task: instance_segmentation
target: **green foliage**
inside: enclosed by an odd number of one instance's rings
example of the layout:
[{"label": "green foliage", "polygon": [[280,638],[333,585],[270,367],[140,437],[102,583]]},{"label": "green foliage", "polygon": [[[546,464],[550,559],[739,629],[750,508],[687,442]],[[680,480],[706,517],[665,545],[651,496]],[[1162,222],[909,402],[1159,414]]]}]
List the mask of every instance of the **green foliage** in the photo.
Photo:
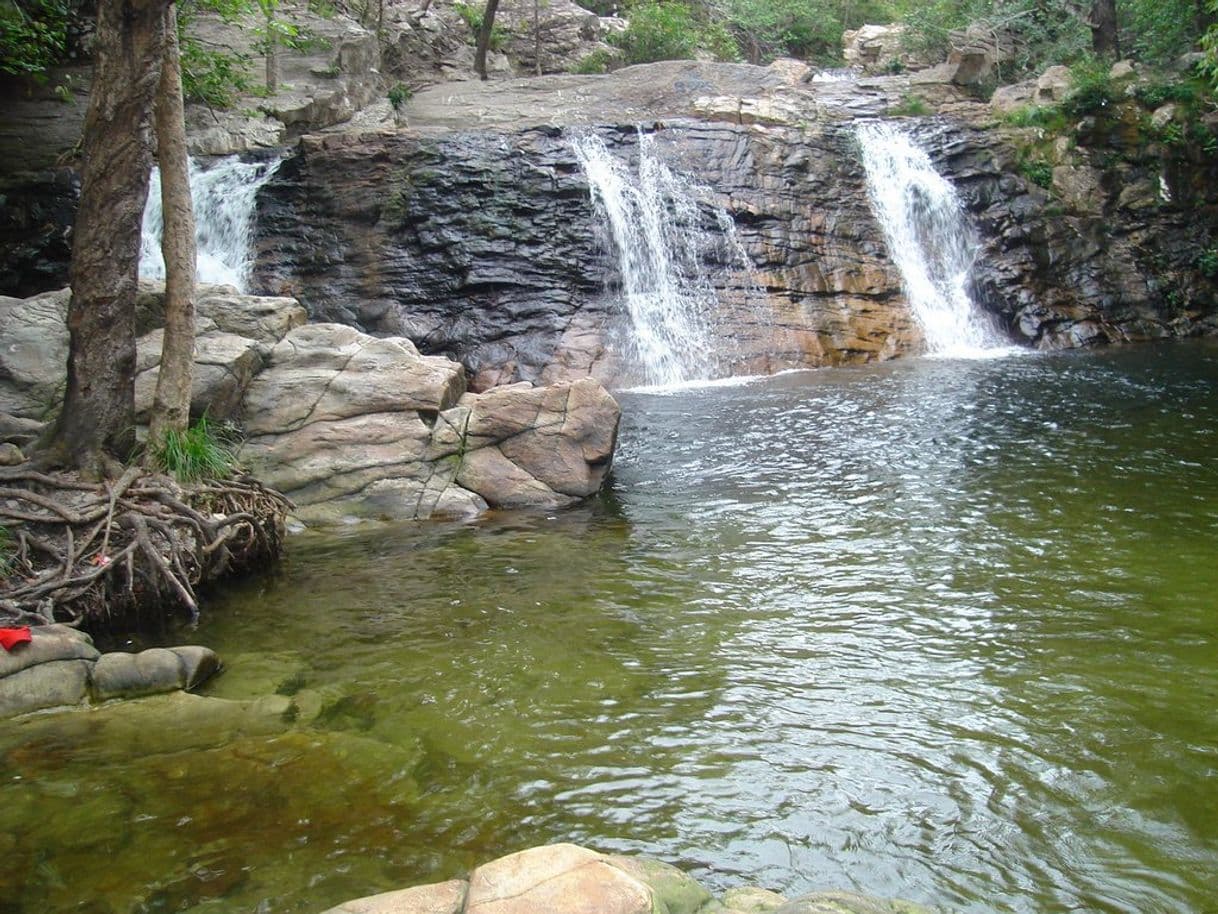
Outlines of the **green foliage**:
[{"label": "green foliage", "polygon": [[1041,70],[1048,64],[1074,61],[1090,44],[1090,33],[1082,18],[1069,3],[1040,0],[932,0],[928,2],[909,1],[893,4],[906,28],[902,41],[908,50],[931,61],[944,59],[951,47],[950,34],[973,24],[988,33],[1004,37],[1004,43],[1017,49],[1011,59],[998,62],[999,76],[1004,82]]},{"label": "green foliage", "polygon": [[395,111],[399,111],[412,96],[412,90],[402,82],[396,82],[388,91],[387,97],[392,107]]},{"label": "green foliage", "polygon": [[726,25],[718,21],[713,21],[703,25],[700,31],[698,43],[701,49],[713,55],[716,60],[725,61],[737,61],[741,59],[741,54],[736,39]]},{"label": "green foliage", "polygon": [[655,0],[645,0],[629,10],[629,25],[625,31],[610,36],[610,41],[622,50],[628,63],[634,64],[665,60],[690,59],[698,47],[698,26],[689,7],[679,2],[660,3]]},{"label": "green foliage", "polygon": [[1053,169],[1051,164],[1043,159],[1035,158],[1030,158],[1020,162],[1019,168],[1024,177],[1033,183],[1045,189],[1051,188],[1053,181]]},{"label": "green foliage", "polygon": [[580,59],[571,69],[570,73],[589,75],[606,73],[609,69],[613,58],[611,54],[602,49],[594,51]]},{"label": "green foliage", "polygon": [[1074,118],[1103,113],[1113,107],[1120,98],[1109,76],[1110,65],[1107,61],[1087,54],[1078,60],[1071,68],[1072,89],[1062,104],[1062,110],[1067,116]]},{"label": "green foliage", "polygon": [[69,26],[76,12],[74,4],[68,0],[0,0],[0,72],[18,75],[41,75],[50,67],[62,61],[67,54]]},{"label": "green foliage", "polygon": [[184,432],[171,431],[167,433],[162,444],[152,452],[153,465],[182,482],[224,478],[231,475],[237,467],[234,436],[229,430],[212,425],[204,415]]},{"label": "green foliage", "polygon": [[915,117],[929,115],[932,111],[925,100],[913,93],[905,93],[898,104],[891,107],[887,112],[888,116],[907,117]]},{"label": "green foliage", "polygon": [[184,97],[188,100],[197,101],[214,108],[230,108],[238,95],[249,93],[253,85],[249,74],[251,59],[248,55],[207,48],[192,36],[182,35],[180,53]]},{"label": "green foliage", "polygon": [[828,64],[840,61],[842,34],[846,29],[855,28],[867,22],[888,22],[895,16],[891,4],[878,0],[856,0],[850,4],[831,0],[722,0],[722,6],[715,10],[715,16],[735,38],[735,42],[751,62],[762,63],[779,56],[793,56]]},{"label": "green foliage", "polygon": [[[485,11],[485,7],[476,7],[458,1],[454,5],[454,9],[467,24],[476,40],[481,30]],[[493,22],[489,44],[489,50],[501,50],[508,40],[509,32]]]},{"label": "green foliage", "polygon": [[1206,277],[1211,279],[1218,278],[1218,248],[1214,247],[1200,251],[1195,258],[1195,267]]},{"label": "green foliage", "polygon": [[1124,53],[1153,66],[1166,66],[1183,54],[1192,50],[1198,37],[1196,29],[1196,0],[1122,0],[1119,6],[1119,18],[1122,34],[1122,49]]},{"label": "green foliage", "polygon": [[1014,110],[1004,115],[1003,120],[1006,124],[1016,127],[1039,127],[1055,133],[1063,130],[1066,125],[1066,120],[1060,108],[1056,106],[1046,106],[1028,105]]},{"label": "green foliage", "polygon": [[1196,104],[1201,95],[1198,86],[1190,80],[1179,81],[1156,81],[1138,85],[1134,90],[1134,96],[1141,104],[1150,109],[1156,109],[1167,103],[1183,104],[1191,107]]}]

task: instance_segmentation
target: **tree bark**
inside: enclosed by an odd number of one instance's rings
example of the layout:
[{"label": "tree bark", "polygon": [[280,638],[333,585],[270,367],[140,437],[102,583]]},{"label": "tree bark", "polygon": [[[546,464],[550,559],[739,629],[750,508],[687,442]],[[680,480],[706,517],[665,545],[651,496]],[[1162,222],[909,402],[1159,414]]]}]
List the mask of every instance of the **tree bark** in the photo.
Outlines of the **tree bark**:
[{"label": "tree bark", "polygon": [[154,450],[168,431],[185,431],[189,422],[194,369],[196,241],[190,187],[177,30],[176,4],[170,3],[165,12],[166,42],[156,109],[156,125],[163,219],[162,251],[165,263],[165,327],[161,358],[149,431],[150,450]]},{"label": "tree bark", "polygon": [[1116,0],[1095,0],[1092,5],[1089,25],[1092,31],[1093,51],[1100,57],[1114,59],[1120,56],[1119,36],[1117,19]]},{"label": "tree bark", "polygon": [[542,76],[541,45],[540,18],[540,4],[541,0],[533,0],[533,6],[532,10],[533,18],[534,51],[535,59],[535,76]]},{"label": "tree bark", "polygon": [[499,4],[499,0],[487,0],[477,41],[475,61],[475,71],[484,82],[487,78],[486,60],[493,29],[495,15]]},{"label": "tree bark", "polygon": [[269,4],[264,4],[266,34],[265,39],[266,46],[265,63],[265,85],[268,92],[273,94],[278,91],[279,83],[278,48],[278,38],[275,29],[275,8]]},{"label": "tree bark", "polygon": [[70,281],[72,292],[68,315],[70,342],[64,405],[48,441],[51,461],[94,475],[114,472],[116,462],[128,460],[134,448],[134,380],[136,361],[134,310],[142,219],[152,161],[150,119],[158,85],[165,35],[163,11],[167,0],[99,0],[95,43],[95,65],[84,129],[81,196],[74,227]]}]

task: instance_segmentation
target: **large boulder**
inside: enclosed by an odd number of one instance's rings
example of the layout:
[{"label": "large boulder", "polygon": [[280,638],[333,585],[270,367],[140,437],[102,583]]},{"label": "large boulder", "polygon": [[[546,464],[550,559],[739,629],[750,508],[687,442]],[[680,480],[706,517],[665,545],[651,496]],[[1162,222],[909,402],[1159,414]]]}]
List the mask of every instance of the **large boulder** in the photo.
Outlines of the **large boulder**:
[{"label": "large boulder", "polygon": [[65,289],[24,299],[0,296],[0,412],[22,419],[42,420],[62,397],[66,386],[66,365],[68,349],[66,318],[70,293]]},{"label": "large boulder", "polygon": [[376,338],[339,324],[311,324],[293,331],[272,351],[269,367],[250,386],[244,405],[245,426],[250,435],[241,456],[257,475],[292,498],[305,521],[331,521],[350,516],[403,519],[478,512],[488,507],[558,506],[597,492],[610,463],[619,413],[617,405],[598,383],[590,380],[537,388],[524,384],[464,396],[464,372],[460,365],[445,358],[422,356],[406,338]]}]

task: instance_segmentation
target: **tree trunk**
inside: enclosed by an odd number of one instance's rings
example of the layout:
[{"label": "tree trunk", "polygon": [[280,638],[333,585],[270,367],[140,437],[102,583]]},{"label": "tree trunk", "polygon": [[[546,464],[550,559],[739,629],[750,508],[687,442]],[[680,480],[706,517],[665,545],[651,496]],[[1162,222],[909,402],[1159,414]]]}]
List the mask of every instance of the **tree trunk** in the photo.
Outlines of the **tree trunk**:
[{"label": "tree trunk", "polygon": [[273,94],[278,91],[279,81],[278,52],[278,41],[275,23],[275,3],[263,0],[262,7],[265,18],[265,85],[268,92]]},{"label": "tree trunk", "polygon": [[163,222],[162,251],[165,263],[165,327],[161,358],[149,431],[150,451],[162,442],[167,431],[184,431],[188,426],[194,368],[196,242],[189,178],[175,4],[171,3],[165,14],[167,35],[156,109],[156,125],[161,183]]},{"label": "tree trunk", "polygon": [[116,461],[127,461],[134,448],[134,380],[136,361],[134,314],[142,217],[147,194],[151,164],[150,120],[157,89],[165,39],[164,14],[166,0],[99,0],[94,48],[95,66],[84,128],[81,196],[75,221],[70,279],[72,294],[68,315],[70,342],[64,405],[48,441],[51,460],[91,475],[114,472]]},{"label": "tree trunk", "polygon": [[541,45],[540,18],[540,4],[541,0],[533,0],[533,8],[532,10],[533,16],[534,50],[535,60],[535,75],[542,76]]},{"label": "tree trunk", "polygon": [[486,58],[490,43],[499,0],[487,0],[477,41],[475,61],[475,71],[484,82],[487,78]]},{"label": "tree trunk", "polygon": [[1117,21],[1116,0],[1095,0],[1092,5],[1090,21],[1093,49],[1099,57],[1114,59],[1120,56],[1119,34]]}]

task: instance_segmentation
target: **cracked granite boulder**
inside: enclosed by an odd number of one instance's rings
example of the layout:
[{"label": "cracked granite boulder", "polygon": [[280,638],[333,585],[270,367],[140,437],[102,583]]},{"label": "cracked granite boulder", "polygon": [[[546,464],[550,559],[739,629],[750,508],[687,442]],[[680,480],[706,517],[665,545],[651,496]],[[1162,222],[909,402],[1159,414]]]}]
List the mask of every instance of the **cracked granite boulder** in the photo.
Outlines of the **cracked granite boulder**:
[{"label": "cracked granite boulder", "polygon": [[340,324],[309,324],[290,331],[272,350],[267,367],[250,383],[242,409],[248,438],[240,456],[255,475],[284,492],[296,503],[298,516],[308,524],[363,518],[392,520],[473,514],[491,507],[562,506],[597,492],[611,462],[619,415],[618,405],[599,383],[588,379],[539,388],[523,383],[468,395],[462,365],[441,356],[422,356],[406,338],[376,338]]}]

